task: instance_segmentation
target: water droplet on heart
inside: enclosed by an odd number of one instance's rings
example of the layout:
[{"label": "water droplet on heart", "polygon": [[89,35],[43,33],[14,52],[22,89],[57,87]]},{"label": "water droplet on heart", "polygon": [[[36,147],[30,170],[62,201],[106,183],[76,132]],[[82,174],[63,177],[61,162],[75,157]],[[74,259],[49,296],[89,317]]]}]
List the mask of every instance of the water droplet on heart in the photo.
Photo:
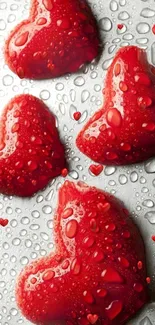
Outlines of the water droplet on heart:
[{"label": "water droplet on heart", "polygon": [[75,220],[70,220],[67,224],[65,229],[65,233],[68,238],[74,238],[76,236],[78,229],[78,222]]},{"label": "water droplet on heart", "polygon": [[88,248],[92,247],[95,242],[95,240],[93,236],[88,236],[86,237],[85,237],[83,241],[83,245]]},{"label": "water droplet on heart", "polygon": [[122,301],[116,300],[114,301],[105,309],[106,311],[106,313],[109,319],[112,320],[116,318],[121,312],[123,308],[123,306]]},{"label": "water droplet on heart", "polygon": [[71,27],[71,23],[69,19],[66,17],[64,17],[58,20],[57,21],[57,26],[62,29],[65,30],[70,28]]},{"label": "water droplet on heart", "polygon": [[81,76],[77,77],[76,77],[74,81],[74,83],[76,86],[80,86],[79,87],[84,85],[85,83],[85,79]]},{"label": "water droplet on heart", "polygon": [[122,173],[119,177],[119,181],[121,185],[123,185],[127,183],[128,181],[127,177],[123,174]]},{"label": "water droplet on heart", "polygon": [[86,90],[83,90],[81,96],[81,102],[83,103],[87,101],[90,96],[90,92]]},{"label": "water droplet on heart", "polygon": [[104,256],[103,252],[99,249],[96,249],[93,254],[92,257],[96,263],[98,263],[104,260]]},{"label": "water droplet on heart", "polygon": [[120,126],[122,122],[122,118],[120,112],[115,108],[113,108],[109,110],[106,116],[107,121],[110,126],[114,127],[118,127]]},{"label": "water droplet on heart", "polygon": [[29,34],[29,32],[25,32],[19,36],[18,37],[15,41],[15,45],[17,46],[21,46],[25,45],[26,41],[27,42]]},{"label": "water droplet on heart", "polygon": [[66,270],[69,266],[69,261],[67,260],[65,261],[64,261],[62,265],[62,269]]},{"label": "water droplet on heart", "polygon": [[117,154],[114,152],[106,152],[106,158],[109,160],[114,160],[118,158]]},{"label": "water droplet on heart", "polygon": [[108,293],[106,289],[98,289],[97,292],[98,297],[104,298],[105,296],[106,298],[107,293]]},{"label": "water droplet on heart", "polygon": [[118,3],[114,0],[112,0],[110,3],[110,10],[114,12],[118,10]]},{"label": "water droplet on heart", "polygon": [[53,9],[53,0],[43,0],[43,4],[45,8],[45,9],[49,11]]},{"label": "water droplet on heart", "polygon": [[43,25],[47,23],[47,19],[43,17],[41,17],[37,20],[36,24],[37,22],[37,25]]},{"label": "water droplet on heart", "polygon": [[43,279],[43,280],[47,281],[53,279],[55,275],[55,272],[51,269],[48,270],[44,272],[42,277]]},{"label": "water droplet on heart", "polygon": [[143,206],[150,208],[154,207],[154,202],[152,200],[148,199],[144,200],[142,204],[143,204]]},{"label": "water droplet on heart", "polygon": [[115,173],[116,169],[117,168],[112,166],[108,167],[110,166],[106,166],[104,170],[104,174],[107,176],[113,175]]},{"label": "water droplet on heart", "polygon": [[83,294],[84,299],[86,303],[91,304],[93,304],[94,300],[94,298],[92,294],[88,291],[84,291]]},{"label": "water droplet on heart", "polygon": [[81,271],[81,262],[76,258],[72,261],[71,266],[71,270],[74,275],[79,275]]},{"label": "water droplet on heart", "polygon": [[145,218],[149,221],[150,224],[155,224],[155,211],[150,211],[145,214]]},{"label": "water droplet on heart", "polygon": [[130,265],[129,261],[125,258],[123,257],[118,257],[118,260],[123,267],[128,268]]},{"label": "water droplet on heart", "polygon": [[140,293],[141,292],[143,291],[143,285],[139,283],[135,283],[134,286],[133,286],[135,291]]},{"label": "water droplet on heart", "polygon": [[111,20],[107,17],[105,17],[99,20],[99,28],[104,31],[106,31],[106,32],[111,30],[112,28],[112,24]]},{"label": "water droplet on heart", "polygon": [[71,216],[73,215],[73,209],[72,208],[68,208],[64,210],[62,214],[62,218],[66,219]]},{"label": "water droplet on heart", "polygon": [[120,274],[114,269],[109,267],[109,268],[106,269],[102,271],[101,276],[104,282],[115,283],[123,283],[124,281],[124,280]]},{"label": "water droplet on heart", "polygon": [[32,161],[28,161],[27,166],[28,164],[28,169],[31,171],[33,171],[37,169],[38,168],[38,164],[34,161],[30,160]]},{"label": "water droplet on heart", "polygon": [[150,27],[149,24],[142,22],[140,23],[136,26],[136,28],[138,33],[141,34],[145,34],[149,32],[150,31]]},{"label": "water droplet on heart", "polygon": [[107,225],[106,224],[105,229],[110,232],[111,232],[115,231],[116,227],[116,225],[112,223]]},{"label": "water droplet on heart", "polygon": [[131,237],[131,235],[129,231],[127,230],[125,231],[123,231],[121,235],[125,238],[127,239]]}]

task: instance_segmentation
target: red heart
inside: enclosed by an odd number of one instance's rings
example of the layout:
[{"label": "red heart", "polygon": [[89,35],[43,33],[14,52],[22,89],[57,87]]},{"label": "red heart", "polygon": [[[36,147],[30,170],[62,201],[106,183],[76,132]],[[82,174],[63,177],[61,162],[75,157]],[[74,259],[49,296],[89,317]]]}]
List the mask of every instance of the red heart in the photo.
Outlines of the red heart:
[{"label": "red heart", "polygon": [[52,113],[48,109],[43,102],[35,97],[28,95],[21,95],[12,99],[5,108],[1,118],[0,137],[0,192],[8,195],[29,196],[41,189],[44,188],[51,179],[61,174],[61,171],[65,165],[64,150],[59,138],[58,132],[55,123],[55,119]]},{"label": "red heart", "polygon": [[0,218],[0,225],[3,227],[7,226],[9,221],[7,220],[9,219],[6,219]]},{"label": "red heart", "polygon": [[84,0],[32,0],[30,12],[30,16],[27,20],[23,21],[18,25],[16,27],[10,35],[6,43],[5,50],[5,55],[6,61],[12,71],[16,73],[21,78],[28,78],[39,79],[57,77],[66,73],[77,71],[83,63],[92,61],[98,54],[99,48],[99,40],[96,22],[89,7]]},{"label": "red heart", "polygon": [[77,137],[77,146],[81,151],[95,161],[101,163],[108,165],[118,165],[134,163],[142,161],[150,157],[155,155],[155,86],[154,77],[151,71],[151,67],[146,60],[146,54],[143,50],[133,46],[120,48],[109,69],[106,79],[104,97],[104,106],[91,118]]},{"label": "red heart", "polygon": [[[56,251],[48,256],[37,260],[24,268],[17,280],[16,293],[16,299],[19,307],[24,315],[31,321],[37,324],[44,325],[64,321],[68,324],[75,324],[86,325],[95,322],[98,317],[99,324],[114,325],[123,324],[141,308],[147,302],[146,273],[144,248],[140,233],[123,207],[114,197],[94,187],[89,187],[85,184],[80,182],[76,184],[66,181],[59,191],[59,203],[55,218],[55,235]],[[141,269],[137,266],[141,260]]]},{"label": "red heart", "polygon": [[99,164],[100,165],[95,165],[93,164],[89,166],[89,170],[96,176],[98,176],[103,170],[103,166]]}]

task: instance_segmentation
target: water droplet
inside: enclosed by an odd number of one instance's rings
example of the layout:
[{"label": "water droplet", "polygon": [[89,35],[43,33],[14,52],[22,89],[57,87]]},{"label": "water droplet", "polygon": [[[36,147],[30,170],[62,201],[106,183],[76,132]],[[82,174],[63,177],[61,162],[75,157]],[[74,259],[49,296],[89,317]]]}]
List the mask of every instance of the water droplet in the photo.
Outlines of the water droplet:
[{"label": "water droplet", "polygon": [[87,101],[90,96],[90,92],[87,90],[83,90],[81,94],[81,102],[83,103]]},{"label": "water droplet", "polygon": [[127,183],[128,181],[127,177],[123,174],[122,173],[119,177],[119,181],[121,185],[123,185]]},{"label": "water droplet", "polygon": [[145,171],[148,173],[154,173],[155,171],[155,159],[153,158],[154,159],[150,159],[146,162],[144,164]]},{"label": "water droplet", "polygon": [[79,178],[79,174],[74,170],[70,172],[69,175],[70,177],[74,179],[78,179]]},{"label": "water droplet", "polygon": [[22,241],[18,238],[14,238],[12,241],[12,244],[15,246],[19,246],[21,242]]},{"label": "water droplet", "polygon": [[118,18],[118,19],[122,20],[126,20],[130,18],[130,16],[128,12],[124,11],[123,11],[119,13]]},{"label": "water droplet", "polygon": [[2,19],[0,19],[0,30],[5,30],[6,26],[6,24],[4,20]]},{"label": "water droplet", "polygon": [[27,257],[25,256],[23,256],[20,260],[21,265],[27,265],[29,261]]},{"label": "water droplet", "polygon": [[154,17],[155,15],[155,11],[149,8],[145,8],[141,11],[140,15],[145,18],[147,18]]},{"label": "water droplet", "polygon": [[110,66],[113,60],[113,58],[111,58],[109,59],[104,61],[102,65],[103,70],[107,70]]},{"label": "water droplet", "polygon": [[74,89],[71,89],[70,92],[70,98],[72,102],[74,102],[76,98],[76,93]]},{"label": "water droplet", "polygon": [[64,89],[64,84],[62,83],[57,83],[55,87],[56,90],[61,91]]},{"label": "water droplet", "polygon": [[116,167],[112,166],[106,166],[104,170],[104,174],[107,176],[113,175],[116,171]]},{"label": "water droplet", "polygon": [[138,176],[137,172],[133,171],[134,172],[131,172],[130,178],[131,182],[136,182],[138,180]]},{"label": "water droplet", "polygon": [[49,237],[45,232],[41,232],[40,234],[41,238],[45,241],[48,241],[49,239]]},{"label": "water droplet", "polygon": [[147,316],[141,320],[139,324],[140,325],[153,325],[148,317]]},{"label": "water droplet", "polygon": [[86,303],[91,304],[94,302],[94,298],[92,294],[88,291],[84,291],[83,294],[84,299]]},{"label": "water droplet", "polygon": [[59,110],[62,115],[65,115],[66,109],[65,110],[65,105],[62,103],[60,103],[59,106]]},{"label": "water droplet", "polygon": [[48,100],[50,97],[50,92],[47,90],[42,90],[40,93],[40,98],[44,100]]},{"label": "water droplet", "polygon": [[9,75],[5,75],[2,80],[4,85],[4,86],[8,86],[12,85],[13,81],[13,77]]},{"label": "water droplet", "polygon": [[48,205],[44,205],[46,206],[43,206],[42,211],[46,214],[50,214],[52,211],[52,207]]},{"label": "water droplet", "polygon": [[111,30],[112,28],[112,23],[110,19],[106,17],[105,17],[99,20],[99,28],[102,30],[107,32]]},{"label": "water droplet", "polygon": [[104,270],[103,271],[101,274],[102,279],[104,282],[111,283],[123,283],[124,281],[124,280],[120,274],[114,269],[109,267],[110,268],[108,268]]},{"label": "water droplet", "polygon": [[81,76],[77,77],[76,77],[74,81],[74,84],[77,86],[83,86],[85,83],[85,79]]},{"label": "water droplet", "polygon": [[150,26],[146,23],[142,22],[138,24],[136,28],[138,33],[141,34],[145,34],[149,32],[150,30]]},{"label": "water droplet", "polygon": [[79,124],[83,123],[86,119],[88,115],[88,112],[85,110],[81,115],[81,116],[78,122]]},{"label": "water droplet", "polygon": [[74,275],[79,275],[81,271],[81,262],[76,258],[72,261],[71,266],[71,270]]},{"label": "water droplet", "polygon": [[113,301],[105,310],[106,310],[106,313],[108,317],[111,321],[117,317],[121,312],[123,308],[123,305],[121,301],[117,300]]},{"label": "water droplet", "polygon": [[145,218],[151,223],[149,224],[155,224],[155,211],[150,211],[145,214]]},{"label": "water droplet", "polygon": [[154,207],[154,202],[152,200],[148,199],[147,199],[145,200],[144,200],[143,204],[142,202],[143,206],[150,208]]},{"label": "water droplet", "polygon": [[114,12],[118,10],[118,5],[116,1],[114,0],[112,0],[110,3],[110,10]]}]

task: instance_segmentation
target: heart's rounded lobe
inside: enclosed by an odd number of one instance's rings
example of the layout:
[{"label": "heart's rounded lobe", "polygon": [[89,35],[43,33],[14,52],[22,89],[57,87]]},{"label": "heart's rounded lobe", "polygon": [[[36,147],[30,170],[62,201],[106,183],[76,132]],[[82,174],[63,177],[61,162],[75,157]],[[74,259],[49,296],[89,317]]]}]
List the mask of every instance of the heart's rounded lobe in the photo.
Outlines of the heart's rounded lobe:
[{"label": "heart's rounded lobe", "polygon": [[99,50],[99,37],[95,19],[87,3],[82,0],[33,0],[31,3],[30,15],[28,19],[20,23],[12,32],[6,42],[5,49],[5,59],[11,70],[17,74],[21,78],[43,79],[48,78],[57,77],[67,73],[71,73],[77,71],[84,63],[92,61],[98,54]]},{"label": "heart's rounded lobe", "polygon": [[30,196],[46,186],[51,179],[61,174],[61,172],[65,165],[64,150],[63,146],[60,141],[58,131],[55,124],[55,116],[50,112],[45,104],[37,98],[30,95],[19,95],[11,100],[3,111],[1,116],[0,133],[0,192],[7,195]]},{"label": "heart's rounded lobe", "polygon": [[58,323],[87,325],[90,324],[123,325],[131,317],[147,302],[146,271],[144,247],[142,239],[139,231],[122,205],[112,196],[102,191],[79,182],[77,184],[66,181],[59,191],[59,201],[54,224],[56,250],[48,256],[37,260],[28,265],[21,273],[18,278],[16,286],[16,297],[17,303],[23,314],[31,321],[37,324],[44,324]]},{"label": "heart's rounded lobe", "polygon": [[103,106],[87,123],[79,134],[76,141],[78,148],[86,155],[96,162],[108,165],[120,165],[136,163],[147,159],[155,155],[155,80],[154,69],[147,63],[146,54],[143,50],[133,46],[127,46],[119,50],[114,59],[108,71],[105,83],[104,96],[104,102]]}]

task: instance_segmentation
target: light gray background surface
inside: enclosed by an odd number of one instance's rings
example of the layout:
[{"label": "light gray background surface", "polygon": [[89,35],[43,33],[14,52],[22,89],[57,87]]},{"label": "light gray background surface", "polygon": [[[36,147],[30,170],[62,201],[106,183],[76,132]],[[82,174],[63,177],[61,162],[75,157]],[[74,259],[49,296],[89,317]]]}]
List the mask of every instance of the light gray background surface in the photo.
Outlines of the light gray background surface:
[{"label": "light gray background surface", "polygon": [[[135,44],[147,50],[149,60],[155,65],[155,37],[151,30],[155,20],[155,1],[151,0],[91,0],[90,4],[99,23],[102,39],[105,45],[100,61],[86,66],[78,73],[53,80],[43,81],[21,80],[11,72],[4,62],[3,55],[3,45],[8,33],[15,25],[28,16],[30,0],[0,0],[0,93],[1,111],[10,98],[21,93],[29,93],[40,97],[56,115],[61,135],[67,145],[67,155],[71,170],[68,180],[81,180],[105,190],[115,195],[123,201],[141,230],[145,241],[149,269],[148,274],[152,279],[151,289],[152,293],[152,300],[155,300],[155,244],[150,237],[155,234],[155,159],[143,164],[116,168],[112,167],[105,168],[100,177],[93,177],[88,170],[91,161],[79,152],[75,145],[75,137],[86,121],[102,104],[102,90],[107,68],[119,47],[131,44]],[[57,191],[65,179],[60,177],[50,183],[47,188],[30,199],[13,198],[0,195],[0,217],[9,218],[9,225],[5,228],[0,227],[0,325],[14,325],[18,324],[31,325],[28,321],[23,319],[16,305],[14,295],[14,287],[17,274],[28,262],[45,255],[54,249],[52,220],[57,201]],[[155,303],[150,303],[128,325],[155,325]],[[72,117],[75,110],[81,111],[82,116],[79,122],[75,122]],[[124,23],[123,29],[117,30],[117,24]]]}]

